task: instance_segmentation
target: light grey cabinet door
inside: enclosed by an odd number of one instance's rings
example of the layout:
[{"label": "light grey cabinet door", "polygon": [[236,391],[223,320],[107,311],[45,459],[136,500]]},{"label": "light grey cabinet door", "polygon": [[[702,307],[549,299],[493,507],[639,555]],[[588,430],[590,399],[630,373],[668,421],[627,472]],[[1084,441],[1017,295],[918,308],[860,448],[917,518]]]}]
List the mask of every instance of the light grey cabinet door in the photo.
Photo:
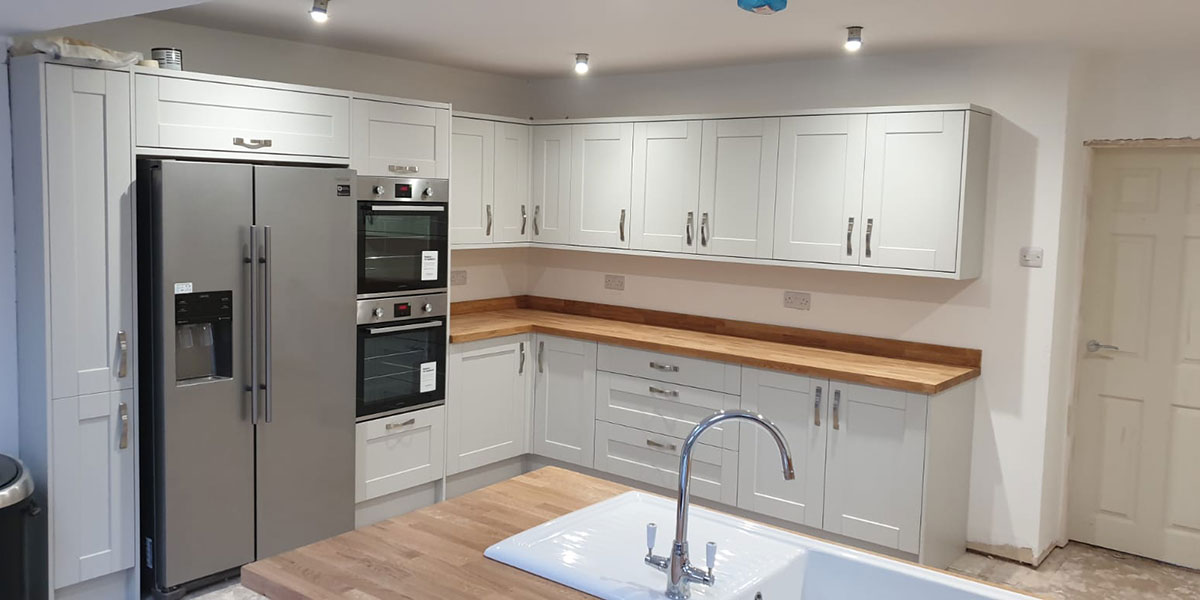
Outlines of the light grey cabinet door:
[{"label": "light grey cabinet door", "polygon": [[535,454],[587,467],[592,467],[595,430],[596,354],[597,344],[592,342],[537,334],[535,338],[535,370],[534,427],[533,450]]},{"label": "light grey cabinet door", "polygon": [[348,170],[282,167],[254,167],[255,223],[263,230],[264,284],[262,328],[266,346],[262,355],[266,389],[263,411],[257,430],[257,557],[266,557],[348,531],[354,528],[355,456],[356,273],[356,206],[337,195],[336,186],[351,184],[354,173]]},{"label": "light grey cabinet door", "polygon": [[511,123],[495,123],[494,216],[493,242],[517,242],[530,240],[532,231],[531,221],[532,213],[530,186],[531,176],[530,164],[531,152],[531,126]]},{"label": "light grey cabinet door", "polygon": [[533,213],[530,218],[533,242],[566,243],[570,242],[572,159],[572,126],[568,125],[533,126],[532,145],[532,171]]},{"label": "light grey cabinet door", "polygon": [[493,121],[456,117],[452,121],[452,145],[451,158],[454,177],[451,185],[450,220],[450,241],[455,244],[492,243],[495,226],[495,153],[496,125]]},{"label": "light grey cabinet door", "polygon": [[528,451],[531,379],[533,363],[529,336],[524,335],[453,345],[449,359],[450,379],[449,383],[446,472],[451,475],[524,454]]}]

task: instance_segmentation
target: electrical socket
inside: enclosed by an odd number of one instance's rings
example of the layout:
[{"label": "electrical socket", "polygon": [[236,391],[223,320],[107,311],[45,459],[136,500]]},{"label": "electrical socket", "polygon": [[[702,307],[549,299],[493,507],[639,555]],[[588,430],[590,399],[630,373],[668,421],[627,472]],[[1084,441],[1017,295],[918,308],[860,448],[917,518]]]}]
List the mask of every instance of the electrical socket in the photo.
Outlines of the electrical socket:
[{"label": "electrical socket", "polygon": [[605,274],[604,289],[623,291],[625,288],[625,275]]},{"label": "electrical socket", "polygon": [[1024,267],[1039,268],[1043,267],[1043,249],[1039,247],[1022,247],[1020,251],[1019,260],[1019,264]]},{"label": "electrical socket", "polygon": [[466,285],[468,280],[468,274],[467,270],[451,270],[450,282],[452,286],[457,286]]},{"label": "electrical socket", "polygon": [[807,292],[784,291],[784,307],[794,309],[807,311],[811,309],[811,294]]}]

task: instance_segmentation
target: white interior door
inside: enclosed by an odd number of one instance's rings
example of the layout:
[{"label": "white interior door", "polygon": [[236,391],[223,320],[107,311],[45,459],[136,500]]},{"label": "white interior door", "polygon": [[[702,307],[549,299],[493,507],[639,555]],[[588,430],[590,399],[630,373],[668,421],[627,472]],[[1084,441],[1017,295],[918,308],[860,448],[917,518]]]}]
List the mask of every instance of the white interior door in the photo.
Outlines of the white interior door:
[{"label": "white interior door", "polygon": [[635,249],[693,253],[698,245],[696,233],[699,193],[701,150],[701,121],[674,121],[676,122],[635,123],[634,134],[631,247]]},{"label": "white interior door", "polygon": [[452,166],[454,177],[451,183],[450,241],[457,244],[478,243],[488,243],[493,240],[494,220],[494,210],[495,122],[456,117],[452,121]]},{"label": "white interior door", "polygon": [[571,220],[570,240],[571,244],[618,248],[627,248],[629,243],[629,211],[631,204],[633,123],[601,123],[572,126]]},{"label": "white interior door", "polygon": [[711,120],[703,122],[699,228],[699,254],[765,258],[771,258],[780,119],[776,118]]},{"label": "white interior door", "polygon": [[[1082,307],[1081,344],[1070,493],[1069,536],[1077,540],[1200,569],[1200,255],[1200,151],[1119,150],[1095,153]],[[1088,346],[1088,339],[1116,348]]]}]

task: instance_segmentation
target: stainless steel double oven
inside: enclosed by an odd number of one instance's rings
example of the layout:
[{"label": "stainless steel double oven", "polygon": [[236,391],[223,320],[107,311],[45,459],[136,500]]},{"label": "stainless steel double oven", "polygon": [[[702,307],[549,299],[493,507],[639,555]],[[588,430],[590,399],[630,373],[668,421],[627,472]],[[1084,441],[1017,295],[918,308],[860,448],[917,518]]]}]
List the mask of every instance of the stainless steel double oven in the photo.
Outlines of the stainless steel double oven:
[{"label": "stainless steel double oven", "polygon": [[445,401],[446,359],[448,327],[447,279],[449,252],[449,221],[448,184],[447,180],[407,178],[359,177],[356,186],[358,200],[357,421],[363,421],[441,404]]}]

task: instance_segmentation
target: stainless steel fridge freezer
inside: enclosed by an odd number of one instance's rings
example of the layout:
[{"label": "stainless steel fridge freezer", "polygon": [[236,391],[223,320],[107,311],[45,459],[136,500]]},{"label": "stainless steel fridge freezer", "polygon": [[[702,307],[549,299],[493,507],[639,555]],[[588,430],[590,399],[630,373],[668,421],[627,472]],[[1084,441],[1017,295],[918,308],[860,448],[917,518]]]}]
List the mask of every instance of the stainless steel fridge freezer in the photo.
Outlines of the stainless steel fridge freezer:
[{"label": "stainless steel fridge freezer", "polygon": [[138,161],[139,303],[141,346],[141,469],[144,588],[153,594],[171,597],[249,562],[347,531],[354,526],[355,325],[356,321],[356,214],[352,170],[144,159]]}]

